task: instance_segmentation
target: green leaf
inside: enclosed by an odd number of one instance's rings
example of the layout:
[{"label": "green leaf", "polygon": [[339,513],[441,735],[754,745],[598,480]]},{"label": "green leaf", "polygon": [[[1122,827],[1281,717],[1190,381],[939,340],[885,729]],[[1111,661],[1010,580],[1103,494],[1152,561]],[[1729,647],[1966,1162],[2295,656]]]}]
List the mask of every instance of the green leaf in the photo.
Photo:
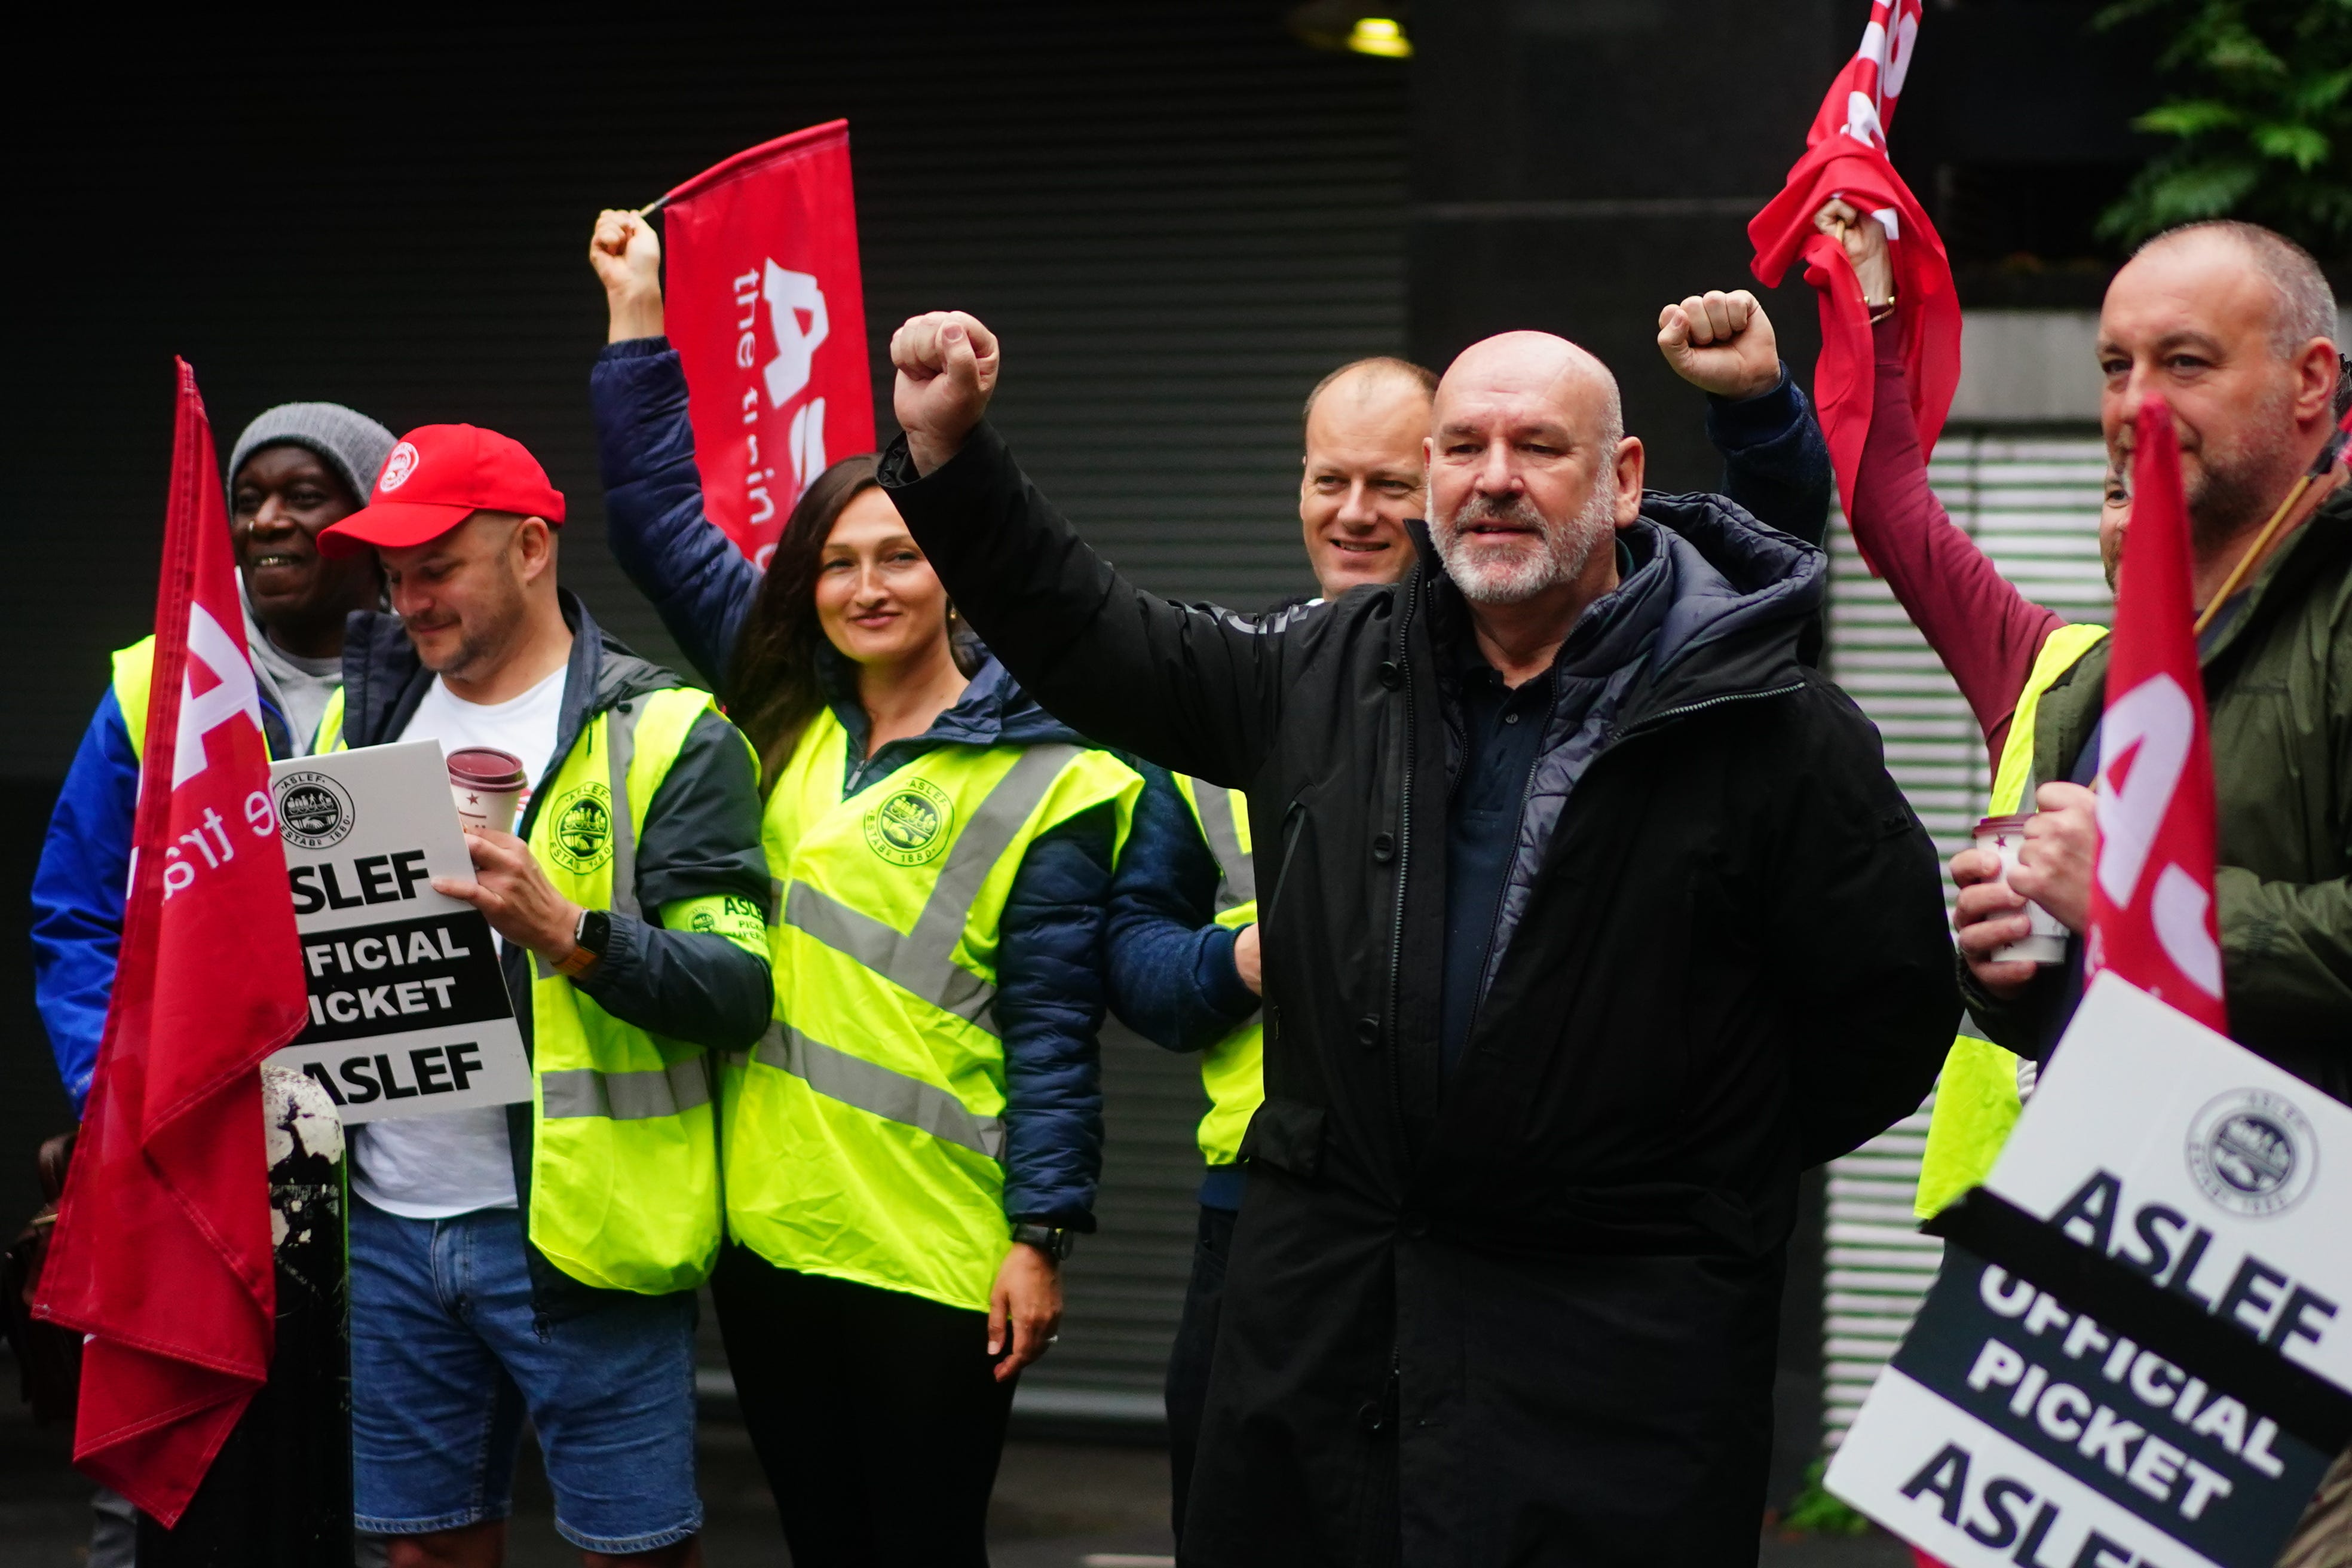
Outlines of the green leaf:
[{"label": "green leaf", "polygon": [[[2287,106],[2300,115],[2315,116],[2341,101],[2352,86],[2352,67],[2309,77],[2293,86],[2286,95]],[[2348,7],[2352,7],[2352,0],[2344,0]]]},{"label": "green leaf", "polygon": [[2162,174],[2149,183],[2146,194],[2148,209],[2161,226],[2226,215],[2254,189],[2263,176],[2262,165],[2247,159],[2212,159],[2191,163]]},{"label": "green leaf", "polygon": [[2259,37],[2240,22],[2220,28],[2203,52],[2203,59],[2208,68],[2226,75],[2234,73],[2284,77],[2287,73],[2286,63],[2269,48]]},{"label": "green leaf", "polygon": [[2283,122],[2272,122],[2252,127],[2249,136],[2255,147],[2268,157],[2294,163],[2300,169],[2310,171],[2326,161],[2332,149],[2327,137],[2309,125]]},{"label": "green leaf", "polygon": [[2131,122],[2135,130],[2187,138],[2241,124],[2244,119],[2241,110],[2214,99],[2170,100],[2139,115]]}]

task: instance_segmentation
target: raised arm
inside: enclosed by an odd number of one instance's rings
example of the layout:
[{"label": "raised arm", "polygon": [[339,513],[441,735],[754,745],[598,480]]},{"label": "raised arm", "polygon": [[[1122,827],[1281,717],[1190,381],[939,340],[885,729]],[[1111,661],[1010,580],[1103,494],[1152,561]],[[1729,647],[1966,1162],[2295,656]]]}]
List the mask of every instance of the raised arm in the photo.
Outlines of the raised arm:
[{"label": "raised arm", "polygon": [[1024,686],[1061,720],[1097,739],[1218,784],[1245,785],[1264,761],[1277,720],[1288,659],[1306,656],[1299,643],[1334,613],[1326,607],[1250,621],[1214,607],[1181,605],[1134,588],[1084,542],[1022,473],[1003,442],[982,419],[999,375],[999,344],[979,321],[960,312],[936,312],[908,321],[893,338],[896,414],[906,435],[883,456],[881,480],[964,616]]},{"label": "raised arm", "polygon": [[[1853,539],[1953,677],[1980,725],[1996,767],[2021,691],[2042,643],[2064,618],[2024,597],[1946,512],[1927,483],[1927,460],[1913,416],[1897,321],[1891,316],[1874,327],[1876,363],[1872,415],[1847,518]],[[1867,297],[1882,298],[1893,289],[1884,232],[1876,222],[1832,203],[1822,220],[1843,237]]]},{"label": "raised arm", "polygon": [[1707,394],[1707,436],[1726,462],[1721,491],[1761,522],[1818,547],[1823,543],[1834,480],[1827,446],[1808,402],[1778,354],[1776,334],[1766,311],[1751,292],[1744,289],[1693,296],[1661,309],[1657,341],[1662,353],[1677,374]]},{"label": "raised arm", "polygon": [[630,579],[652,602],[667,628],[704,679],[725,701],[733,647],[756,596],[761,574],[705,515],[682,365],[664,335],[659,244],[650,226],[634,214],[609,210],[600,216],[590,250],[591,262],[607,292],[610,338],[592,371],[590,387],[612,552]]}]

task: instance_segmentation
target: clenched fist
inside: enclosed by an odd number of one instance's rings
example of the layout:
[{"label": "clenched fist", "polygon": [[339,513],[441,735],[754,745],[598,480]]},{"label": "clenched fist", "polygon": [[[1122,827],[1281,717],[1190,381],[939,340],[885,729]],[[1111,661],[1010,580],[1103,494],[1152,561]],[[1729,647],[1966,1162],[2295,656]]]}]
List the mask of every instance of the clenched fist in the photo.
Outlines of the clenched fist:
[{"label": "clenched fist", "polygon": [[952,458],[984,414],[1001,369],[998,340],[975,318],[961,311],[935,311],[908,319],[892,337],[890,351],[895,370],[894,413],[908,439],[909,455],[919,474],[927,475]]},{"label": "clenched fist", "polygon": [[1662,308],[1657,342],[1668,364],[1685,380],[1710,394],[1733,400],[1758,395],[1775,387],[1781,374],[1774,330],[1755,295],[1743,289],[1727,293],[1716,289]]},{"label": "clenched fist", "polygon": [[646,219],[638,212],[608,209],[599,214],[588,254],[592,265],[606,292],[610,317],[608,342],[661,335],[664,330],[663,299],[660,277],[661,248],[658,237]]}]

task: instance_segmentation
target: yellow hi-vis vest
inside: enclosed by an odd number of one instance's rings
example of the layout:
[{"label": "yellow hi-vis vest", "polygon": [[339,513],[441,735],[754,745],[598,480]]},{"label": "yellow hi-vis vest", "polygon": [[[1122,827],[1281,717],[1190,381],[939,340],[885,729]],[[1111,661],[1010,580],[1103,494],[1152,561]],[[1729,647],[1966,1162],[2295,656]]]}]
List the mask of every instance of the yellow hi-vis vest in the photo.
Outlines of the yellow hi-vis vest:
[{"label": "yellow hi-vis vest", "polygon": [[[709,1063],[702,1047],[650,1032],[614,1017],[534,954],[531,960],[533,1126],[528,1232],[530,1242],[565,1274],[592,1286],[656,1295],[691,1289],[707,1279],[719,1247],[721,1211]],[[638,915],[635,851],[649,806],[701,714],[716,706],[709,693],[680,686],[632,698],[593,717],[531,802],[527,844],[558,892],[583,907]],[[764,913],[747,901],[716,896],[675,901],[658,911],[667,928],[716,931],[756,953],[764,936]],[[344,698],[334,692],[320,727],[319,751],[343,750]]]},{"label": "yellow hi-vis vest", "polygon": [[[1263,1017],[1244,1024],[1208,1047],[1202,1058],[1202,1079],[1210,1105],[1198,1128],[1197,1142],[1209,1166],[1234,1165],[1250,1121],[1263,1100]],[[1246,795],[1241,791],[1222,788],[1184,775],[1175,777],[1221,872],[1216,897],[1215,923],[1235,930],[1257,921],[1257,906]]]},{"label": "yellow hi-vis vest", "polygon": [[782,918],[771,933],[777,1016],[755,1050],[726,1058],[722,1095],[725,1192],[730,1235],[778,1268],[857,1282],[982,1311],[1011,1240],[1004,1202],[1005,1053],[992,1015],[1003,911],[1028,846],[1061,823],[1105,803],[1115,806],[1115,849],[1123,849],[1142,780],[1109,753],[1066,744],[939,747],[844,800],[848,734],[828,710],[812,721],[771,793],[763,830],[771,869],[782,885]]},{"label": "yellow hi-vis vest", "polygon": [[152,634],[113,653],[111,686],[126,724],[133,758],[142,760],[153,669],[155,639]]},{"label": "yellow hi-vis vest", "polygon": [[[1939,1077],[1915,1203],[1915,1215],[1923,1219],[1932,1215],[1985,1180],[2022,1110],[2017,1075],[2021,1058],[1991,1042],[1964,1031],[1957,1036]],[[2041,697],[2108,632],[2105,627],[2067,624],[2052,632],[2037,655],[2012,717],[1990,796],[1988,816],[2012,816],[2023,805],[2031,785],[2036,716]]]}]

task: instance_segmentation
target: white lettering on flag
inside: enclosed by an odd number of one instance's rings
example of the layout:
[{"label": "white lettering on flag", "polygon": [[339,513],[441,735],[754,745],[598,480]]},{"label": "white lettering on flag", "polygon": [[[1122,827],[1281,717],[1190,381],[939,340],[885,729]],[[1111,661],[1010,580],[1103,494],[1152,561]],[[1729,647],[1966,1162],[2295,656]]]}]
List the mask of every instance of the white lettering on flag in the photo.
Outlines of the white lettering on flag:
[{"label": "white lettering on flag", "polygon": [[812,399],[794,414],[789,432],[788,444],[793,469],[795,496],[803,492],[826,465],[824,434],[825,401],[822,396]]},{"label": "white lettering on flag", "polygon": [[[2132,902],[2149,853],[2185,766],[2194,731],[2193,709],[2187,694],[2170,674],[2158,673],[2107,706],[2104,721],[2096,815],[2101,837],[2096,877],[2110,903],[2122,910]],[[2129,776],[2119,784],[2116,770],[2128,761]]]},{"label": "white lettering on flag", "polygon": [[2221,998],[2223,981],[2221,955],[2205,921],[2210,900],[2205,888],[2177,864],[2168,864],[2160,874],[2152,898],[2152,924],[2168,956],[2179,970],[2210,996]]},{"label": "white lettering on flag", "polygon": [[194,689],[193,670],[184,670],[173,766],[173,790],[203,773],[207,764],[205,736],[211,731],[242,714],[260,731],[262,721],[256,680],[237,644],[200,604],[191,604],[188,634],[188,659],[202,663],[215,678],[215,684],[199,696]]},{"label": "white lettering on flag", "polygon": [[[765,261],[761,295],[769,307],[771,329],[778,352],[762,369],[771,406],[780,408],[807,387],[814,352],[829,336],[829,320],[824,294],[814,275],[781,268],[771,258]],[[805,311],[810,323],[803,331],[798,319]]]}]

